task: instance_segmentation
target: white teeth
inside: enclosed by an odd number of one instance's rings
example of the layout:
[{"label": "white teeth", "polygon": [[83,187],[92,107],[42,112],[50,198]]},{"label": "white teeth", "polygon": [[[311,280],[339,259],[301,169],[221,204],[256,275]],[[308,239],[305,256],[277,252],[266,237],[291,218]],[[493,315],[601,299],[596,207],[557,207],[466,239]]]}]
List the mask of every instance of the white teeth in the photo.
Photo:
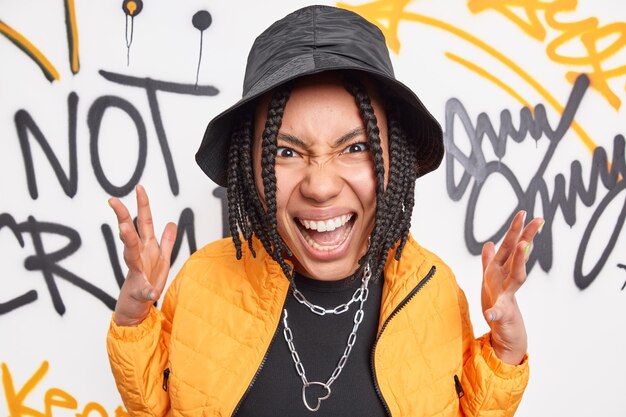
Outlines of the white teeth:
[{"label": "white teeth", "polygon": [[320,245],[311,238],[307,236],[306,235],[305,239],[310,246],[319,251],[329,251],[334,249],[338,247],[343,243],[343,239],[342,238],[341,243],[335,245],[329,246]]},{"label": "white teeth", "polygon": [[313,230],[317,230],[319,232],[333,231],[337,228],[341,227],[347,223],[351,219],[352,213],[347,215],[342,215],[332,219],[315,221],[316,220],[306,220],[298,219],[303,226],[307,229]]}]

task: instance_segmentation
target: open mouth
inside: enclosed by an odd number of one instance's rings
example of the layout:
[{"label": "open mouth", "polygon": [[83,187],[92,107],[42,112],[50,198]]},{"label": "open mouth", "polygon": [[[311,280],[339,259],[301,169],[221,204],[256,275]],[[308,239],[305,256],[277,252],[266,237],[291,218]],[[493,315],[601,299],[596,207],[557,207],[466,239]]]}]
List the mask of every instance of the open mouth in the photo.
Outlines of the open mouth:
[{"label": "open mouth", "polygon": [[315,250],[325,252],[331,251],[341,246],[349,236],[356,218],[353,213],[338,216],[333,218],[322,220],[311,220],[296,218],[295,221],[302,236],[308,245]]}]

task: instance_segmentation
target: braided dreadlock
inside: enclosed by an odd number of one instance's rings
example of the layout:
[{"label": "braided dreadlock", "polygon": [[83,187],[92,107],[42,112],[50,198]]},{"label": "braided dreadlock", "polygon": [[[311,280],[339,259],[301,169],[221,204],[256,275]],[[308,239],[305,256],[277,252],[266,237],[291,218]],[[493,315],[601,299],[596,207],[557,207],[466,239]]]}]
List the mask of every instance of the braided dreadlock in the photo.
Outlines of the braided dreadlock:
[{"label": "braided dreadlock", "polygon": [[[228,196],[229,226],[238,259],[242,256],[241,246],[243,237],[253,254],[252,243],[253,235],[257,236],[270,256],[280,265],[286,277],[291,281],[293,272],[291,267],[285,262],[284,257],[293,255],[277,232],[275,158],[277,146],[277,135],[281,125],[284,111],[291,89],[289,85],[284,85],[274,90],[269,104],[267,118],[261,140],[261,173],[265,198],[265,208],[261,202],[256,188],[252,166],[253,110],[246,111],[234,125],[229,153],[228,178]],[[385,188],[385,169],[378,125],[366,88],[354,77],[341,74],[345,87],[354,97],[365,124],[369,148],[373,158],[376,181],[376,205],[375,223],[367,253],[360,261],[361,266],[369,262],[373,277],[378,277],[384,267],[388,251],[397,245],[395,258],[399,259],[408,235],[414,200],[414,185],[417,177],[416,164],[416,151],[413,139],[409,140],[401,122],[400,107],[394,99],[388,97],[386,104],[390,156],[388,182]]]},{"label": "braided dreadlock", "polygon": [[389,97],[386,102],[386,107],[389,142],[389,179],[386,189],[384,182],[384,164],[377,119],[374,113],[366,88],[355,78],[342,77],[346,88],[354,97],[362,118],[365,122],[369,148],[373,157],[376,180],[376,197],[377,203],[374,229],[371,235],[369,248],[361,263],[369,263],[372,270],[372,277],[378,277],[384,268],[388,251],[400,241],[394,258],[399,259],[410,229],[410,222],[414,201],[414,186],[417,176],[416,169],[416,154],[414,145],[408,141],[405,133],[400,125],[398,105]]}]

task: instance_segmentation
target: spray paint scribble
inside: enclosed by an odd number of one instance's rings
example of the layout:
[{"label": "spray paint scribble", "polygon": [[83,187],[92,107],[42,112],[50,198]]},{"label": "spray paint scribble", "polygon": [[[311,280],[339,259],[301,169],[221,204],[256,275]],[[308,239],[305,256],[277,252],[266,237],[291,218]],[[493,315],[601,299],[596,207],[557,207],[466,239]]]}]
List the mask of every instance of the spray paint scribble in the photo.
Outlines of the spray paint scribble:
[{"label": "spray paint scribble", "polygon": [[132,45],[134,30],[134,18],[141,12],[143,8],[143,4],[142,0],[123,0],[122,8],[125,14],[125,36],[127,51],[127,66],[129,65],[130,47]]}]

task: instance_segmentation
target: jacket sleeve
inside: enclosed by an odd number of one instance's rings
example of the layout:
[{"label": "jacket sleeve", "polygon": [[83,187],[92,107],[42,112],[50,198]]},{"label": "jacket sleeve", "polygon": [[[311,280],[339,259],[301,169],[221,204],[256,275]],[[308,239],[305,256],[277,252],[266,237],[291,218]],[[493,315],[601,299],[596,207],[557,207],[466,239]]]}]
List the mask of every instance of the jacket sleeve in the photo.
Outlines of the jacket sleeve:
[{"label": "jacket sleeve", "polygon": [[512,417],[516,411],[528,382],[529,374],[528,355],[524,356],[521,364],[517,365],[507,364],[499,359],[490,343],[490,332],[475,340],[470,319],[467,301],[463,292],[459,287],[458,298],[462,316],[464,355],[463,370],[461,383],[464,393],[460,401],[463,412],[467,417]]},{"label": "jacket sleeve", "polygon": [[148,315],[141,324],[136,327],[117,326],[112,317],[107,337],[107,348],[110,364],[117,387],[126,408],[131,416],[165,416],[171,407],[168,393],[165,389],[164,372],[168,365],[168,354],[170,334],[175,310],[177,289],[181,273],[167,291],[161,311],[152,306]]}]

